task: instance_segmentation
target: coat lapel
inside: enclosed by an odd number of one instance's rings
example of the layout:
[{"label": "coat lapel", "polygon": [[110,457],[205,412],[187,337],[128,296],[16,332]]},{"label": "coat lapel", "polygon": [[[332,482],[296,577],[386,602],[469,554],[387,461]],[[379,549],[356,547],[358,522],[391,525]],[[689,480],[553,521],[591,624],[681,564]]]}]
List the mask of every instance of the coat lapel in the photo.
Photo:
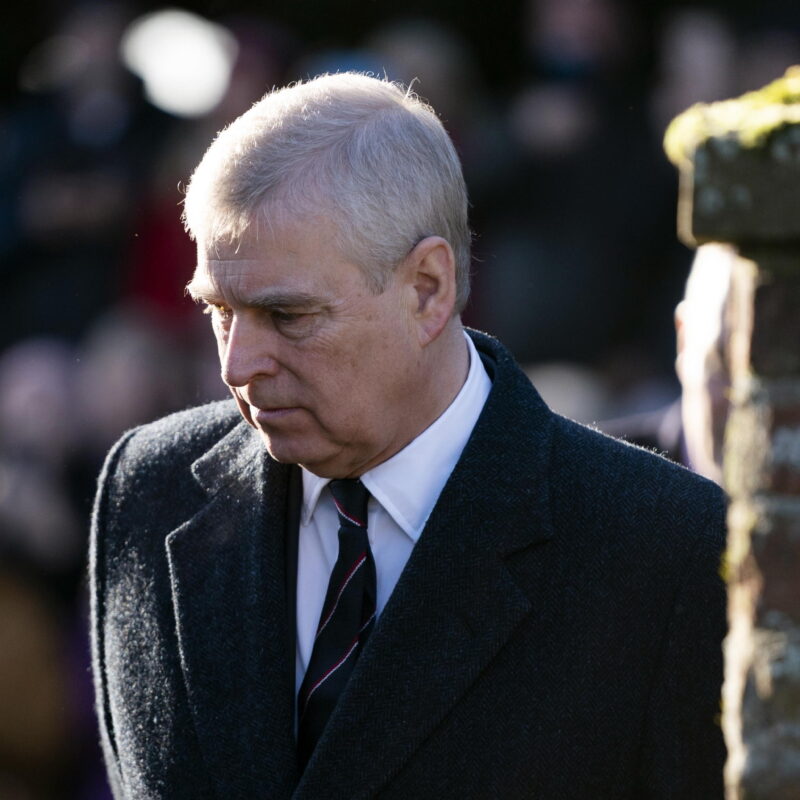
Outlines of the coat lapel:
[{"label": "coat lapel", "polygon": [[525,377],[502,352],[496,355],[492,393],[472,436],[436,506],[305,771],[295,796],[299,799],[323,796],[370,797],[408,760],[490,662],[533,606],[530,599],[519,588],[504,561],[509,555],[544,542],[553,535],[548,503],[547,467],[551,440],[552,416]]},{"label": "coat lapel", "polygon": [[284,565],[288,469],[268,458],[257,435],[242,422],[192,466],[193,473],[210,498],[208,504],[166,538],[182,670],[199,743],[222,796],[253,797],[289,797],[296,780],[295,744],[293,734],[294,656],[289,629]]}]

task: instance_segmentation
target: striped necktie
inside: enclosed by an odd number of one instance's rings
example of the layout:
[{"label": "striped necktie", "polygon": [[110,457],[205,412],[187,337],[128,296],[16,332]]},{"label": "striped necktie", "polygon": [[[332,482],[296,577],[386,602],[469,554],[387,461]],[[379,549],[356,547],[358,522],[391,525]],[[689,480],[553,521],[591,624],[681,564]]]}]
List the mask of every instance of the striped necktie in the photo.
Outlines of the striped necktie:
[{"label": "striped necktie", "polygon": [[339,516],[339,552],[330,579],[308,667],[298,694],[298,753],[302,767],[306,765],[374,625],[376,606],[376,580],[375,567],[367,536],[367,508],[369,493],[359,479],[332,480],[329,485]]}]

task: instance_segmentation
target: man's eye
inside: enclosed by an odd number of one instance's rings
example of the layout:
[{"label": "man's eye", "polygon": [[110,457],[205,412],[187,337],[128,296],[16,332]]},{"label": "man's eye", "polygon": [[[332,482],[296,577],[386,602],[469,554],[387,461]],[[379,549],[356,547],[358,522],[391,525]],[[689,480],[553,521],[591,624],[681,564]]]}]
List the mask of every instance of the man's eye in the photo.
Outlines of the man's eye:
[{"label": "man's eye", "polygon": [[318,314],[306,312],[295,312],[273,311],[272,318],[276,328],[285,336],[289,338],[302,338],[311,334],[315,329],[319,318]]},{"label": "man's eye", "polygon": [[278,311],[274,311],[272,315],[275,321],[280,324],[290,324],[297,321],[300,318],[307,315],[296,313],[284,312]]}]

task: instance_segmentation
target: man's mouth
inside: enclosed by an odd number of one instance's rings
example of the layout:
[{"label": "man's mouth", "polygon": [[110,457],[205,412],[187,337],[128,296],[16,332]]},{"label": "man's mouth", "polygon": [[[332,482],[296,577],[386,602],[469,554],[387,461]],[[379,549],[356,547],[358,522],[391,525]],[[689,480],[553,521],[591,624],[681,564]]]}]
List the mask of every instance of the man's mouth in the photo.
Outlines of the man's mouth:
[{"label": "man's mouth", "polygon": [[274,423],[298,410],[297,406],[287,406],[273,405],[269,406],[252,404],[236,390],[232,389],[232,393],[239,407],[241,413],[244,418],[251,426],[260,428],[260,427]]},{"label": "man's mouth", "polygon": [[251,407],[251,412],[255,421],[259,424],[269,423],[282,418],[297,410],[295,407],[277,407],[263,408]]}]

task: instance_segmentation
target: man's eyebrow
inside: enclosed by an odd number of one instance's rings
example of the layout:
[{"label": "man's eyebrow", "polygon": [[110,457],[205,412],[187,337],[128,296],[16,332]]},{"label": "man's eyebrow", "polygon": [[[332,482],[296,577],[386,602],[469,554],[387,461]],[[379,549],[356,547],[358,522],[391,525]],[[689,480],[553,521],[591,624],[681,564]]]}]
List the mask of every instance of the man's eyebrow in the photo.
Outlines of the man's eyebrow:
[{"label": "man's eyebrow", "polygon": [[270,291],[253,297],[241,299],[241,304],[245,306],[267,310],[283,308],[304,308],[324,306],[325,302],[322,297],[301,291]]},{"label": "man's eyebrow", "polygon": [[214,303],[227,301],[239,306],[267,310],[290,308],[304,308],[324,306],[326,304],[323,298],[307,292],[272,290],[249,297],[241,297],[234,294],[228,296],[223,294],[211,284],[191,281],[186,288],[186,292],[193,300]]}]

